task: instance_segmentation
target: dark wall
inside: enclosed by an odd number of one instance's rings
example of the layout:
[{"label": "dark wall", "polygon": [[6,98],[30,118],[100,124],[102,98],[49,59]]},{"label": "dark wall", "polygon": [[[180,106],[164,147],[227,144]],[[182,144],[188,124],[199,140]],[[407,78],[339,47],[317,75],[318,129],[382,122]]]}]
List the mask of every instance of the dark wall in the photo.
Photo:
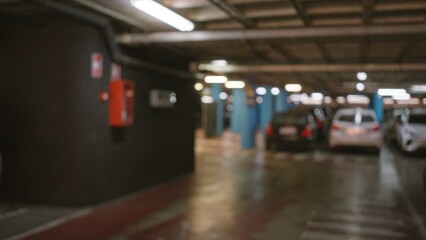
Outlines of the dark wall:
[{"label": "dark wall", "polygon": [[[105,200],[147,187],[192,171],[194,163],[194,117],[196,98],[192,81],[157,72],[153,72],[122,66],[122,78],[135,81],[135,122],[133,126],[123,129],[114,129],[108,126],[108,104],[99,102],[98,92],[108,90],[111,60],[100,31],[96,28],[72,19],[52,16],[44,19],[23,18],[19,19],[0,19],[0,151],[3,156],[3,177],[0,184],[0,198],[10,199],[27,202],[69,205],[85,205]],[[174,109],[154,109],[149,106],[149,91],[153,88],[171,90],[177,93],[178,101]],[[147,55],[157,54],[154,58],[168,65],[183,68],[187,67],[188,59],[164,50],[152,52],[147,47]],[[104,78],[94,80],[90,75],[90,62],[92,52],[101,52],[104,57]],[[144,54],[140,50],[136,54]]]}]

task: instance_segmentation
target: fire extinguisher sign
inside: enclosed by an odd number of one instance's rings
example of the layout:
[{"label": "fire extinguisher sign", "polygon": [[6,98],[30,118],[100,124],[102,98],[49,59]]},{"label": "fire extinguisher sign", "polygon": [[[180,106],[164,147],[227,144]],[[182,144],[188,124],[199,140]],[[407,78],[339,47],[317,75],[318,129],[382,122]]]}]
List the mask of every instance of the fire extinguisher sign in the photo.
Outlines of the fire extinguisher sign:
[{"label": "fire extinguisher sign", "polygon": [[103,76],[103,58],[102,54],[98,53],[92,53],[91,58],[91,77],[97,79],[102,78]]}]

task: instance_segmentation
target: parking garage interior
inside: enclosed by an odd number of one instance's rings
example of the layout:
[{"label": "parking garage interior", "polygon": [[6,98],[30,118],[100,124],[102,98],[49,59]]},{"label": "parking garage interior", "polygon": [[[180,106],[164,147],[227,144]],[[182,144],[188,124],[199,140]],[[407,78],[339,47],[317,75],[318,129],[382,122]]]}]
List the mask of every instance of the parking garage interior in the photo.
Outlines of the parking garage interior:
[{"label": "parking garage interior", "polygon": [[[0,239],[308,239],[315,240],[366,239],[426,239],[425,153],[426,137],[422,115],[426,108],[426,3],[418,0],[366,0],[360,1],[272,0],[0,0],[0,199]],[[330,140],[334,130],[343,132],[338,112],[341,108],[362,109],[372,114],[370,125],[363,130],[355,120],[356,128],[345,129],[350,147]],[[296,140],[283,136],[297,129],[287,124],[273,129],[275,115],[289,116],[297,110],[305,114],[307,120]],[[372,131],[379,137],[372,148],[363,140],[355,142],[353,135],[368,135]],[[285,140],[283,146],[268,143],[271,134]],[[173,20],[160,18],[175,15]]]}]

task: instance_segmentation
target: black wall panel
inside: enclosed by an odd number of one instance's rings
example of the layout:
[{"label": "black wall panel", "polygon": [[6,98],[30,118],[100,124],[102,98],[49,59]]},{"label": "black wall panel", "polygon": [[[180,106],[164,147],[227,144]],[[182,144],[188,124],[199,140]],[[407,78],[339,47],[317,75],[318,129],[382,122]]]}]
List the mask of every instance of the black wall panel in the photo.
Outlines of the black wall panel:
[{"label": "black wall panel", "polygon": [[[0,198],[28,202],[67,205],[82,205],[94,203],[129,193],[193,171],[194,159],[193,153],[196,98],[192,81],[164,74],[122,66],[122,78],[135,81],[135,126],[122,129],[113,129],[108,126],[108,104],[99,102],[98,92],[108,90],[111,60],[101,32],[96,28],[72,19],[53,16],[42,20],[35,21],[31,18],[13,19],[0,19],[0,151],[3,156],[4,171],[0,186]],[[174,109],[154,109],[149,106],[149,93],[150,89],[166,89],[177,93],[178,101]],[[186,67],[189,59],[166,50],[152,51],[147,46],[145,58],[152,58],[171,66]],[[104,78],[94,80],[90,75],[90,61],[92,52],[102,53],[104,57]],[[133,53],[144,58],[143,49]]]}]

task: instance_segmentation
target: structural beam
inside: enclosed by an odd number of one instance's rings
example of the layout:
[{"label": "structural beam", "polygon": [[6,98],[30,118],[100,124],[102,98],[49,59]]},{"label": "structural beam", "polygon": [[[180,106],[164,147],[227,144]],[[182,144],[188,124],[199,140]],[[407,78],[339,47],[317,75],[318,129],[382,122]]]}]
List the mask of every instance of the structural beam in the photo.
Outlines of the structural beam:
[{"label": "structural beam", "polygon": [[309,26],[310,24],[310,20],[308,16],[306,15],[304,10],[303,7],[299,1],[293,0],[289,0],[289,2],[295,10],[299,18],[302,19],[303,22],[305,26]]},{"label": "structural beam", "polygon": [[384,64],[377,63],[371,64],[299,64],[289,65],[290,64],[281,65],[229,65],[221,67],[208,64],[202,64],[198,67],[203,70],[219,73],[255,73],[268,72],[272,73],[283,72],[299,73],[328,72],[355,72],[359,71],[376,72],[398,72],[415,71],[426,72],[426,63],[382,63]]},{"label": "structural beam", "polygon": [[247,40],[298,39],[336,38],[349,37],[362,37],[385,36],[416,35],[426,35],[426,24],[412,24],[410,25],[382,25],[364,26],[342,27],[324,27],[320,28],[312,27],[308,27],[289,29],[254,29],[238,30],[216,31],[171,32],[162,32],[142,34],[124,34],[117,36],[116,40],[120,43],[125,44],[148,43],[166,43],[197,42],[220,41],[236,41]]},{"label": "structural beam", "polygon": [[233,19],[238,22],[244,25],[245,27],[250,28],[251,28],[255,27],[255,23],[253,22],[249,19],[244,16],[239,10],[225,2],[221,0],[209,0],[209,1],[227,14]]}]

